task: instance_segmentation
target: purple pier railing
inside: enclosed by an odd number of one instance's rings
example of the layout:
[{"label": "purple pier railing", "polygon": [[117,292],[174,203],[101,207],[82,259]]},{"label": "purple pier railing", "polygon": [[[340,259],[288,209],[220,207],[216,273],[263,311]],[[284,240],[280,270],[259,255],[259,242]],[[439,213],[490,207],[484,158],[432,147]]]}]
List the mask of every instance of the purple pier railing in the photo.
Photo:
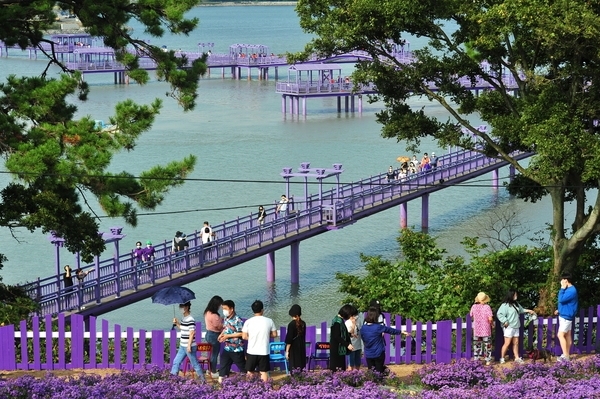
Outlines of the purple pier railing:
[{"label": "purple pier railing", "polygon": [[[221,271],[288,246],[293,241],[300,241],[328,231],[349,225],[360,219],[505,166],[506,162],[487,157],[474,151],[455,151],[439,157],[438,166],[435,170],[413,174],[406,178],[388,183],[384,174],[369,177],[354,183],[339,185],[303,199],[306,204],[294,203],[294,208],[285,216],[275,214],[275,205],[267,206],[266,210],[268,215],[263,225],[259,225],[256,215],[251,214],[212,226],[217,238],[208,246],[202,246],[198,231],[188,237],[190,249],[176,255],[170,252],[171,240],[167,240],[155,246],[156,260],[137,265],[132,253],[125,253],[105,259],[98,259],[92,264],[83,266],[84,270],[94,270],[83,283],[67,291],[62,285],[62,275],[54,275],[23,285],[29,294],[40,303],[40,315],[72,311],[86,313],[100,314],[148,297],[162,287],[173,284],[176,277],[179,284],[187,283]],[[518,159],[528,157],[532,153],[521,153],[513,155]]]}]

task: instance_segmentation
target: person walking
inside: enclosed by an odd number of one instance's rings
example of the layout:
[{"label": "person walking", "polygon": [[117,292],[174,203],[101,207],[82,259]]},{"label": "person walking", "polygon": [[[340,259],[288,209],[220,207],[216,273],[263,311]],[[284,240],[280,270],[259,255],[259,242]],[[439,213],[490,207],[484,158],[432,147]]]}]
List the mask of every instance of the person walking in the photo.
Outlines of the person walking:
[{"label": "person walking", "polygon": [[265,221],[265,219],[267,215],[265,210],[263,206],[261,204],[258,209],[258,218],[257,218],[259,225],[263,225]]},{"label": "person walking", "polygon": [[224,318],[223,329],[217,340],[224,345],[220,358],[219,383],[222,383],[224,377],[229,377],[232,364],[235,364],[241,373],[245,375],[245,360],[243,343],[242,338],[242,331],[243,323],[241,319],[235,312],[235,303],[231,300],[224,300],[222,306],[223,314]]},{"label": "person walking", "polygon": [[303,370],[306,366],[306,323],[301,318],[301,307],[295,303],[289,310],[289,314],[292,318],[292,320],[287,327],[287,332],[285,340],[286,346],[286,358],[288,358],[290,370]]},{"label": "person walking", "polygon": [[201,230],[201,234],[202,242],[204,246],[209,246],[210,244],[214,239],[214,234],[212,228],[209,223],[208,221],[203,221],[203,226]]},{"label": "person walking", "polygon": [[179,348],[173,362],[171,370],[172,375],[179,375],[180,366],[187,355],[189,361],[196,373],[197,378],[203,382],[206,382],[203,373],[202,369],[197,359],[196,353],[197,351],[197,344],[195,340],[195,319],[190,315],[191,303],[187,302],[178,306],[182,310],[183,316],[180,322],[177,318],[173,318],[173,324],[179,329],[181,333],[180,337]]},{"label": "person walking", "polygon": [[397,179],[397,174],[394,170],[392,166],[389,166],[388,170],[386,174],[386,179],[389,184]]},{"label": "person walking", "polygon": [[483,292],[480,292],[476,297],[470,311],[474,333],[473,342],[473,346],[474,360],[478,360],[482,357],[485,359],[486,365],[490,365],[492,358],[492,343],[491,339],[493,323],[493,313],[491,308],[488,304],[490,300],[489,296]]},{"label": "person walking", "polygon": [[257,367],[259,371],[261,379],[267,382],[269,376],[270,366],[269,348],[270,338],[277,338],[277,331],[273,320],[264,316],[264,306],[262,301],[256,299],[251,306],[252,311],[254,315],[245,322],[242,329],[242,338],[247,341],[246,371],[250,375],[254,374]]},{"label": "person walking", "polygon": [[518,296],[517,291],[512,289],[508,291],[504,301],[497,312],[497,316],[503,328],[504,343],[501,350],[500,364],[505,364],[505,357],[509,347],[512,345],[515,361],[518,363],[523,363],[524,361],[519,355],[518,341],[520,333],[520,322],[519,315],[525,313],[536,314],[531,310],[525,309],[517,302]]},{"label": "person walking", "polygon": [[133,257],[135,261],[135,265],[138,265],[144,262],[144,248],[142,248],[142,242],[137,240],[135,249],[133,251]]},{"label": "person walking", "polygon": [[346,354],[354,349],[351,343],[350,337],[344,321],[348,320],[353,312],[354,307],[349,304],[345,304],[339,311],[332,321],[332,324],[330,330],[330,355],[329,368],[333,371],[342,371],[346,370]]},{"label": "person walking", "polygon": [[432,170],[435,170],[437,167],[439,162],[439,158],[436,156],[435,152],[432,152],[431,154],[430,163]]},{"label": "person walking", "polygon": [[350,336],[350,340],[353,347],[352,351],[348,352],[348,370],[356,370],[360,369],[361,364],[362,348],[363,347],[360,332],[363,324],[360,318],[358,310],[354,306],[348,320],[345,321],[346,327]]},{"label": "person walking", "polygon": [[65,265],[64,268],[63,280],[65,292],[69,292],[73,290],[73,272],[70,266],[71,265]]},{"label": "person walking", "polygon": [[379,310],[375,307],[370,307],[365,318],[365,322],[361,330],[361,335],[364,346],[364,351],[367,363],[367,367],[381,374],[383,374],[385,370],[385,343],[383,334],[400,335],[400,334],[409,335],[409,334],[393,328],[384,325],[379,323]]},{"label": "person walking", "polygon": [[576,316],[578,309],[578,294],[576,289],[572,282],[572,278],[570,274],[566,273],[562,274],[560,283],[561,287],[558,293],[558,309],[554,313],[559,316],[559,324],[557,336],[561,346],[562,352],[561,356],[557,358],[557,361],[570,361],[570,352],[572,344],[572,332],[573,322]]},{"label": "person walking", "polygon": [[151,241],[148,240],[146,243],[146,248],[144,248],[143,253],[143,258],[145,262],[149,262],[154,260],[155,258],[155,250],[153,246]]},{"label": "person walking", "polygon": [[282,195],[280,200],[276,208],[275,213],[275,214],[279,216],[281,214],[284,218],[287,214],[288,206],[289,201],[286,195]]},{"label": "person walking", "polygon": [[[223,321],[219,312],[220,309],[223,303],[223,299],[219,296],[216,295],[211,298],[206,307],[204,313],[206,333],[205,338],[206,342],[212,344],[212,351],[210,361],[210,374],[213,379],[217,379],[219,375],[217,367],[217,362],[221,347],[221,344],[219,338],[223,330]],[[208,369],[206,374],[209,374]]]}]

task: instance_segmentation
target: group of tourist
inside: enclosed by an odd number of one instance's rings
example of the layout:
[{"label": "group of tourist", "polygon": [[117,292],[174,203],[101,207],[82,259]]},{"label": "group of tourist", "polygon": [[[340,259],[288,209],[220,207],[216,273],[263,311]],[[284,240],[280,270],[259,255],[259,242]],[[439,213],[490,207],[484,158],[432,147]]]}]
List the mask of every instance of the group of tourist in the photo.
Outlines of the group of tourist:
[{"label": "group of tourist", "polygon": [[[500,363],[504,364],[508,349],[512,348],[515,362],[520,363],[525,362],[519,354],[520,314],[528,313],[533,321],[537,316],[533,310],[523,308],[518,301],[518,291],[511,289],[507,293],[503,302],[496,312],[496,316],[502,327],[504,342],[501,350]],[[576,288],[572,283],[572,277],[568,274],[562,274],[560,283],[561,287],[558,293],[558,308],[555,313],[558,317],[559,323],[557,337],[560,343],[562,353],[557,361],[569,361],[572,342],[572,333],[573,323],[578,307],[578,297]],[[488,304],[490,300],[489,296],[482,291],[475,297],[475,303],[471,308],[470,313],[473,323],[473,352],[475,360],[484,360],[486,365],[490,365],[492,360],[492,330],[494,326],[494,316],[491,308]]]},{"label": "group of tourist", "polygon": [[[268,380],[270,368],[270,341],[277,336],[277,329],[272,319],[264,316],[264,306],[261,300],[254,301],[251,306],[253,316],[244,321],[237,315],[234,300],[224,300],[219,296],[212,296],[204,311],[204,319],[206,330],[205,340],[212,348],[207,375],[221,382],[230,375],[232,366],[236,365],[240,373],[260,374],[261,380]],[[386,326],[379,301],[372,300],[363,322],[357,308],[350,304],[343,305],[331,322],[329,337],[329,369],[333,371],[360,369],[363,355],[368,367],[381,375],[385,373],[385,347],[384,334],[397,335],[411,335],[406,332]],[[470,312],[473,322],[473,351],[475,360],[483,360],[490,366],[492,359],[492,331],[494,324],[494,315],[489,305],[490,297],[481,291],[476,297]],[[519,354],[518,342],[520,327],[520,314],[528,313],[535,318],[535,311],[523,308],[519,303],[517,291],[510,289],[495,315],[502,327],[504,342],[501,351],[500,364],[505,363],[505,356],[512,346],[516,363],[524,363]],[[557,361],[569,361],[572,342],[572,329],[578,306],[578,295],[570,275],[564,274],[561,278],[558,296],[558,310],[554,313],[559,316],[558,338],[563,352]],[[191,302],[179,305],[182,312],[181,320],[174,318],[173,323],[181,332],[178,352],[174,359],[171,374],[178,375],[182,361],[187,357],[200,380],[206,381],[196,355],[197,351],[195,321],[191,314]],[[291,370],[305,370],[307,361],[306,346],[306,324],[302,319],[302,309],[295,303],[289,310],[290,320],[285,338],[285,354]],[[243,341],[248,341],[245,350]],[[217,364],[219,353],[220,360],[218,369]]]},{"label": "group of tourist", "polygon": [[412,175],[421,172],[425,172],[435,170],[440,164],[439,158],[436,156],[435,152],[431,152],[431,157],[425,152],[420,162],[419,162],[415,154],[409,161],[407,156],[402,163],[399,169],[395,169],[391,166],[389,166],[386,176],[387,182],[392,182],[398,180],[403,180]]},{"label": "group of tourist", "polygon": [[[259,373],[262,380],[267,381],[270,369],[270,359],[269,355],[271,338],[277,337],[277,330],[272,319],[264,316],[264,306],[261,300],[254,301],[251,306],[253,316],[244,322],[236,313],[234,300],[224,300],[219,296],[212,296],[204,311],[204,318],[206,330],[205,340],[212,346],[211,356],[209,360],[209,369],[205,372],[208,376],[221,382],[226,377],[230,375],[232,365],[235,364],[240,373]],[[183,315],[181,321],[175,318],[173,322],[181,331],[179,348],[170,372],[176,376],[179,372],[181,364],[187,356],[199,379],[205,381],[204,375],[196,357],[197,347],[195,336],[195,321],[190,314],[191,303],[180,304]],[[296,334],[302,334],[305,330],[305,323],[300,319],[301,311],[299,305],[294,305],[290,311],[294,313],[294,323]],[[247,348],[244,354],[243,340],[247,342]],[[221,353],[218,370],[216,364]],[[304,349],[304,339],[301,345]]]},{"label": "group of tourist", "polygon": [[[212,348],[206,375],[221,382],[230,375],[234,363],[241,373],[259,374],[261,379],[265,381],[269,378],[270,364],[270,341],[278,336],[273,320],[263,315],[264,307],[262,301],[256,300],[251,306],[253,316],[243,322],[236,312],[233,300],[224,300],[219,296],[212,296],[204,311],[204,319],[206,331],[205,340]],[[332,321],[330,332],[329,349],[329,369],[336,371],[361,368],[363,348],[367,366],[383,375],[384,371],[385,345],[383,334],[408,334],[385,325],[379,301],[373,299],[363,322],[359,316],[359,312],[353,305],[347,304],[342,307]],[[181,320],[174,318],[173,323],[181,332],[178,351],[173,362],[171,373],[177,375],[186,356],[200,381],[207,381],[197,358],[197,346],[195,336],[195,321],[191,314],[191,302],[179,305],[182,312]],[[295,303],[288,312],[291,318],[284,341],[285,345],[285,355],[291,370],[303,370],[307,367],[306,340],[306,323],[302,319],[302,308]],[[247,347],[244,352],[243,341],[247,341]],[[221,354],[218,369],[217,364],[219,353]]]}]

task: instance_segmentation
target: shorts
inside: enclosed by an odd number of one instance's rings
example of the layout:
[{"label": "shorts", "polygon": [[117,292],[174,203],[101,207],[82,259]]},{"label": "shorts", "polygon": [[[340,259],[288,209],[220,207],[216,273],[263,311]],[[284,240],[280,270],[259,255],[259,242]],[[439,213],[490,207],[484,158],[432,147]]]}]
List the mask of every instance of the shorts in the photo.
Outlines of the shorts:
[{"label": "shorts", "polygon": [[503,329],[503,336],[507,338],[510,338],[519,337],[520,335],[519,329],[517,327],[516,329],[511,327],[506,327],[504,328]]},{"label": "shorts", "polygon": [[572,330],[572,326],[573,322],[572,320],[568,320],[563,318],[559,316],[559,323],[558,332],[566,333]]},{"label": "shorts", "polygon": [[269,355],[257,355],[247,354],[246,359],[246,371],[251,372],[255,371],[258,365],[258,371],[262,372],[266,372],[270,371],[270,359]]}]

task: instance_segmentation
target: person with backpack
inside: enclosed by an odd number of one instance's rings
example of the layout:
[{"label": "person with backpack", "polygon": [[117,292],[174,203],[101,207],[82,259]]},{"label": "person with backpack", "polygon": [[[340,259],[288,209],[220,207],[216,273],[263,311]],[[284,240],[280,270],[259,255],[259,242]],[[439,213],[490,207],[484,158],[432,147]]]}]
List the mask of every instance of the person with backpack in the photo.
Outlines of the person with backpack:
[{"label": "person with backpack", "polygon": [[497,312],[497,317],[501,324],[503,329],[504,341],[501,351],[500,363],[505,364],[505,356],[510,345],[512,345],[514,355],[516,363],[524,363],[523,359],[519,355],[518,343],[520,332],[520,323],[519,314],[526,313],[535,314],[534,310],[525,309],[517,302],[518,294],[516,290],[510,289],[507,294],[504,301]]},{"label": "person with backpack", "polygon": [[215,234],[212,229],[208,221],[204,221],[203,226],[200,231],[201,235],[203,250],[204,253],[203,257],[205,261],[208,260],[208,256],[209,248],[213,243],[215,236]]}]

